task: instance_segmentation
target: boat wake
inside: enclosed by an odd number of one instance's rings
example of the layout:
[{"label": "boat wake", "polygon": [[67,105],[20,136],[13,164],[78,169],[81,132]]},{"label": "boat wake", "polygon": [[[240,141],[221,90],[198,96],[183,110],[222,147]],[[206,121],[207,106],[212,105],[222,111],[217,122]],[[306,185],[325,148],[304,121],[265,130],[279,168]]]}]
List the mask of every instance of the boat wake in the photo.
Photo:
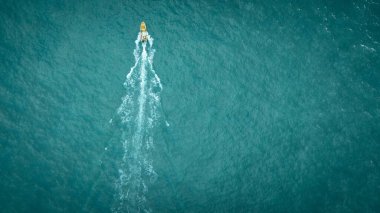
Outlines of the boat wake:
[{"label": "boat wake", "polygon": [[153,38],[149,37],[148,42],[140,42],[140,32],[136,41],[136,46],[134,51],[135,63],[128,74],[124,83],[126,90],[126,95],[122,98],[122,102],[117,111],[120,121],[122,130],[122,134],[121,138],[123,147],[123,156],[119,168],[119,176],[116,185],[117,192],[112,212],[151,212],[146,195],[148,191],[148,185],[156,180],[157,175],[153,168],[151,156],[154,143],[153,130],[157,123],[160,117],[160,94],[162,87],[160,80],[153,68],[153,59],[155,50],[152,48],[153,42]]}]

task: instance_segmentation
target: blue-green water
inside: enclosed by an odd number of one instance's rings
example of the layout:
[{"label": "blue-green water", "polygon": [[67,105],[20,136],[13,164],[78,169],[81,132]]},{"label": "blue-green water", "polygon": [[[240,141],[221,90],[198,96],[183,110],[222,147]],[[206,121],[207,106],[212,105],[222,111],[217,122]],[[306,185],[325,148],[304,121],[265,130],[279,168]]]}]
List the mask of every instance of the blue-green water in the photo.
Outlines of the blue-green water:
[{"label": "blue-green water", "polygon": [[[18,1],[2,0],[0,8],[0,212],[191,212],[380,212],[380,2],[376,1],[205,1],[118,1],[114,0],[76,1]],[[148,60],[142,58],[142,47],[134,53],[139,24],[144,19],[155,44],[146,48]]]}]

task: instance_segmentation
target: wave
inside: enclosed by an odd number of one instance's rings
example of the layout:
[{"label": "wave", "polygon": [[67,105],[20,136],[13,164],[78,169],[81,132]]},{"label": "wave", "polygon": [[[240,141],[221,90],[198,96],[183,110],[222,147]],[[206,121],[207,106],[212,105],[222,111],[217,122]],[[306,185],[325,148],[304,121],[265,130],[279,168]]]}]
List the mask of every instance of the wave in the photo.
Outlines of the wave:
[{"label": "wave", "polygon": [[151,212],[146,196],[148,192],[148,185],[156,181],[157,175],[153,168],[152,153],[154,146],[154,139],[153,130],[156,126],[161,116],[160,113],[160,94],[162,90],[162,86],[159,78],[153,68],[153,61],[155,50],[152,48],[154,39],[150,36],[148,42],[140,43],[140,33],[135,41],[136,45],[134,51],[135,63],[127,75],[124,85],[126,89],[126,95],[122,98],[122,102],[117,111],[120,120],[122,131],[121,139],[123,147],[123,156],[118,169],[119,177],[116,183],[116,188],[117,192],[112,212]]}]

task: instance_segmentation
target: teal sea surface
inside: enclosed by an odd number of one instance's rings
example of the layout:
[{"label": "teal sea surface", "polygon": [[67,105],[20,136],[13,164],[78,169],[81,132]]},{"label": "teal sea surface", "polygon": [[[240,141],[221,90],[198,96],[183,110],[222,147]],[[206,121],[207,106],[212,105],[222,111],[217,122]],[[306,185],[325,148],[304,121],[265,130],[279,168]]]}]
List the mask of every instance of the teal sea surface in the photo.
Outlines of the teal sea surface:
[{"label": "teal sea surface", "polygon": [[[0,0],[0,212],[9,213],[49,212],[53,213],[68,212],[118,213],[125,212],[210,212],[214,213],[235,212],[380,212],[380,2],[376,0],[318,0],[314,1],[284,0],[251,1],[239,0],[176,1],[82,0]],[[138,42],[141,21],[146,22],[150,38],[146,43]]]}]

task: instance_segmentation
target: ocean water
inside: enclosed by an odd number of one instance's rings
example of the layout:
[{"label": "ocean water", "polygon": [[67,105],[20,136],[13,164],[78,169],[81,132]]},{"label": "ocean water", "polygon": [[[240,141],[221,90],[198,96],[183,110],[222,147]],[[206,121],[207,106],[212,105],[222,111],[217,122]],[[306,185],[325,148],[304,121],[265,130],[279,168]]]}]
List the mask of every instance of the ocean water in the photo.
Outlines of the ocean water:
[{"label": "ocean water", "polygon": [[[29,212],[242,212],[380,212],[380,2],[375,0],[299,1],[140,1],[106,0],[83,1],[1,0],[0,9],[0,212],[8,213]],[[143,45],[136,41],[141,21],[146,21],[151,40]]]}]

